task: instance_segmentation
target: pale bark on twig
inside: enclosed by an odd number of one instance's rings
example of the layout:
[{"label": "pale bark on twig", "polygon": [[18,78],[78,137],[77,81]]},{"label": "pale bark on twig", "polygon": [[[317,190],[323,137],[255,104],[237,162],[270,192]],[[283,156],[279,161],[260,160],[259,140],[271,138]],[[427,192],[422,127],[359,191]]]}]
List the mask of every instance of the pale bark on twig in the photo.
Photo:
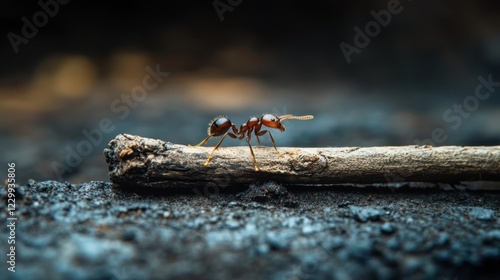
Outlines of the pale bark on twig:
[{"label": "pale bark on twig", "polygon": [[500,146],[476,147],[447,146],[441,147],[419,146],[381,147],[353,147],[291,148],[277,147],[284,157],[279,157],[273,147],[253,147],[260,172],[254,171],[251,155],[248,146],[228,147],[219,147],[208,167],[203,166],[213,147],[200,147],[194,148],[163,141],[125,134],[121,134],[111,141],[104,153],[109,166],[111,182],[119,185],[155,187],[184,186],[200,185],[209,182],[223,182],[227,185],[247,185],[256,181],[273,181],[289,185],[372,184],[394,182],[412,182],[457,183],[464,181],[500,181]]}]

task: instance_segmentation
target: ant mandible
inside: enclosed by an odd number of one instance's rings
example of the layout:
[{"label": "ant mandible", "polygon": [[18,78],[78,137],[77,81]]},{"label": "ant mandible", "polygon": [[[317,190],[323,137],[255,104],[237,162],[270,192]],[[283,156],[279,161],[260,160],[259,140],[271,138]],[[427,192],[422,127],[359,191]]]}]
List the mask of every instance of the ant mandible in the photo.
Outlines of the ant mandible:
[{"label": "ant mandible", "polygon": [[[279,116],[272,114],[263,114],[260,118],[252,117],[245,123],[241,125],[239,131],[236,127],[227,117],[221,116],[216,117],[209,123],[208,136],[198,144],[195,146],[188,145],[191,147],[197,147],[207,143],[210,138],[222,136],[222,139],[220,140],[212,151],[204,164],[205,168],[209,164],[212,158],[213,154],[219,147],[227,135],[231,137],[231,138],[240,140],[244,138],[246,133],[246,141],[250,149],[253,160],[255,171],[259,171],[254,153],[251,144],[250,146],[251,135],[253,131],[260,146],[260,141],[259,136],[262,136],[268,133],[273,144],[274,148],[280,157],[284,157],[278,150],[275,144],[273,136],[269,130],[261,130],[262,126],[277,129],[284,133],[285,127],[282,123],[282,121],[291,119],[298,120],[308,120],[313,119],[312,115],[299,116],[287,115]],[[230,128],[232,132],[229,131]]]}]

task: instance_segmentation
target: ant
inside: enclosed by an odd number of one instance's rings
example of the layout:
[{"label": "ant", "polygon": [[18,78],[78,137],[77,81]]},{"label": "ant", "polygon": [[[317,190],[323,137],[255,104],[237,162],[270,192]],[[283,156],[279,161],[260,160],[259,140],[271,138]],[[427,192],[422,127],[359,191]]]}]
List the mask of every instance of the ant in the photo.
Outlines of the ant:
[{"label": "ant", "polygon": [[[227,135],[234,139],[242,140],[246,136],[246,141],[250,149],[251,154],[253,158],[253,164],[256,172],[260,170],[257,164],[254,152],[250,143],[252,131],[254,133],[260,147],[260,140],[259,136],[262,136],[268,133],[273,144],[274,148],[280,157],[284,157],[278,150],[275,144],[273,136],[269,130],[261,130],[262,126],[277,129],[284,133],[285,127],[282,123],[282,121],[291,119],[298,120],[308,120],[313,119],[312,115],[299,116],[287,115],[279,116],[272,114],[263,114],[260,118],[252,117],[245,123],[241,125],[239,131],[236,127],[227,117],[221,116],[216,117],[209,123],[209,127],[207,132],[208,136],[195,146],[188,145],[191,147],[197,147],[207,143],[210,138],[222,136],[222,139],[220,140],[212,151],[204,164],[205,168],[209,164],[212,158],[213,154],[219,147]],[[229,131],[231,128],[232,132]]]}]

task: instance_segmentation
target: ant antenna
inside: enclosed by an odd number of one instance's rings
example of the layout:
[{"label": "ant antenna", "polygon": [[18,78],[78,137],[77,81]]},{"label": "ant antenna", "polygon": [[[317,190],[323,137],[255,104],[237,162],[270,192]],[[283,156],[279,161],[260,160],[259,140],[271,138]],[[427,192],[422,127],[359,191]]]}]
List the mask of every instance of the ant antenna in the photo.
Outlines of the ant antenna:
[{"label": "ant antenna", "polygon": [[311,115],[300,116],[296,116],[288,114],[279,117],[280,121],[289,120],[287,119],[302,120],[309,120],[315,118]]}]

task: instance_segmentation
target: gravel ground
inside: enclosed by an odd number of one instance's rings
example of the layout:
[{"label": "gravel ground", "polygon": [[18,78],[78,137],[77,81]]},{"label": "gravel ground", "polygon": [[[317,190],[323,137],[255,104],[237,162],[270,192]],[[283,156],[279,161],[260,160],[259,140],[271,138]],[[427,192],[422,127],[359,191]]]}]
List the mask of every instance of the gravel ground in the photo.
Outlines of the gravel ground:
[{"label": "gravel ground", "polygon": [[[0,274],[2,279],[191,279],[405,279],[500,279],[500,218],[500,192],[477,192],[456,190],[364,188],[338,187],[334,190],[321,189],[311,192],[302,192],[272,183],[264,184],[207,197],[190,193],[167,193],[160,191],[141,193],[118,189],[108,182],[92,182],[76,185],[51,181],[39,182],[29,181],[27,185],[17,187],[16,200],[18,223],[16,229],[16,274],[9,272],[4,268]],[[3,187],[0,195],[6,204],[7,197]],[[3,226],[1,235],[8,236],[7,228]],[[2,211],[1,218],[6,220],[6,212]]]}]

